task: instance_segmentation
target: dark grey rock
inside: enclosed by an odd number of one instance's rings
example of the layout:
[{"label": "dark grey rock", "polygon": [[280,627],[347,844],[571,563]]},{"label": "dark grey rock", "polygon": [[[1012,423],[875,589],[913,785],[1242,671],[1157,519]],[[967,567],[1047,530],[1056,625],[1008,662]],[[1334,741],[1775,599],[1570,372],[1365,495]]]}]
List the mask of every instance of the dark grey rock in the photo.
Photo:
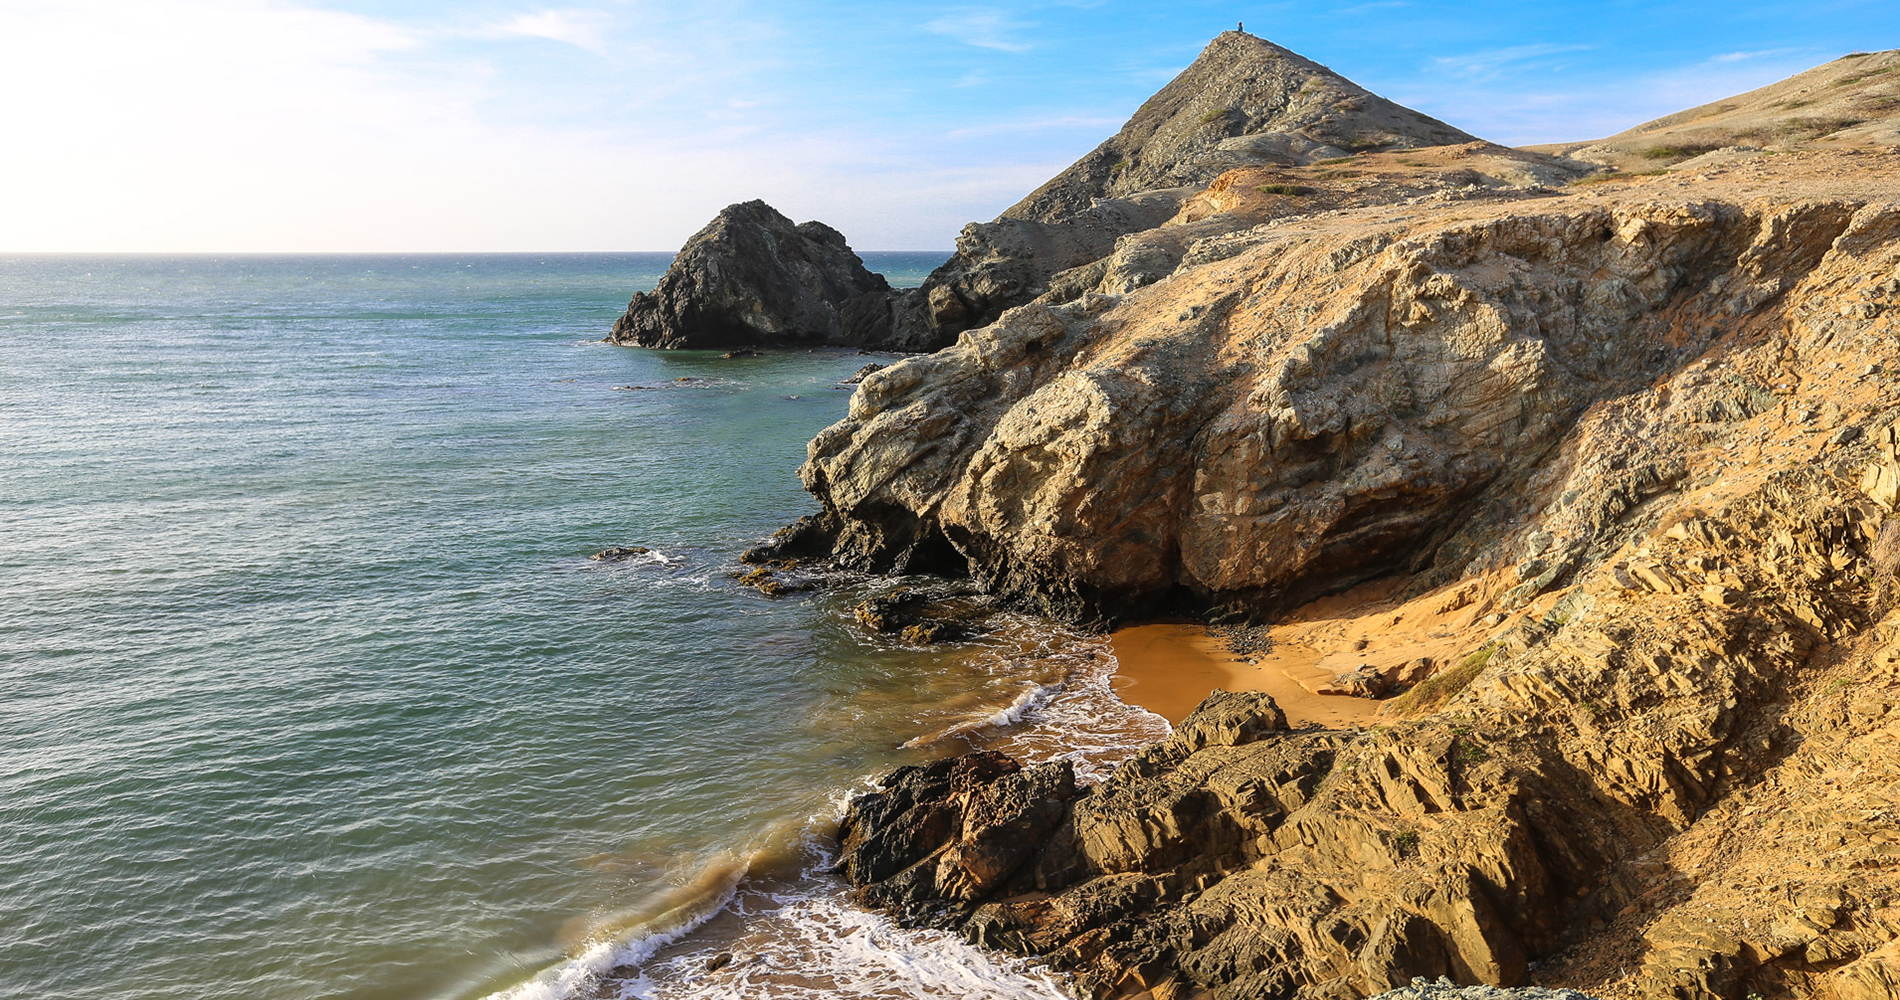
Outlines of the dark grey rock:
[{"label": "dark grey rock", "polygon": [[[891,338],[890,286],[882,276],[867,270],[839,232],[819,222],[794,223],[764,202],[757,200],[729,206],[687,243],[652,292],[637,293],[607,339],[612,342],[654,348],[726,349],[765,346],[887,346]],[[731,356],[751,356],[736,349]]]}]

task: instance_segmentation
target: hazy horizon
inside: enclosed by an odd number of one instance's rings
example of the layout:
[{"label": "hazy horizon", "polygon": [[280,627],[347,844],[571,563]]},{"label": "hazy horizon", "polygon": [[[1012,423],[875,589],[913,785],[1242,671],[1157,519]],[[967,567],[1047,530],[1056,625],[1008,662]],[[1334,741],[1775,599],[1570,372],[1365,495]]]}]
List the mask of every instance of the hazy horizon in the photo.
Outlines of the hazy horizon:
[{"label": "hazy horizon", "polygon": [[1180,2],[1161,9],[1122,0],[1052,0],[1012,5],[723,0],[684,8],[634,0],[594,0],[558,5],[430,0],[14,0],[0,8],[0,79],[20,98],[0,108],[0,127],[17,140],[0,173],[11,202],[0,232],[0,252],[152,253],[671,252],[727,204],[761,197],[795,219],[823,219],[861,248],[949,246],[964,223],[989,219],[1113,133],[1136,107],[1235,21],[1396,101],[1508,146],[1592,138],[1774,81],[1852,51],[1900,45],[1900,10],[1881,2],[1623,5],[1568,9],[1396,0],[1329,4]]}]

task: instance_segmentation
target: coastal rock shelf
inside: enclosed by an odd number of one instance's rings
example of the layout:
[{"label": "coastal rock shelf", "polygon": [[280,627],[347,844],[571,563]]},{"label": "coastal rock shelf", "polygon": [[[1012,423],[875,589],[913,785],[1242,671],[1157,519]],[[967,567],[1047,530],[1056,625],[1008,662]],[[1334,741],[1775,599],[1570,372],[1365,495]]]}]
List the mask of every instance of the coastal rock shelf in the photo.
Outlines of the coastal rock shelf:
[{"label": "coastal rock shelf", "polygon": [[[1900,378],[1900,153],[1879,141],[1900,121],[1900,53],[1857,54],[1695,116],[1653,122],[1660,136],[1767,115],[1790,88],[1817,89],[1866,118],[1849,134],[1764,126],[1759,148],[1657,152],[1636,132],[1574,151],[1678,165],[1639,174],[1439,133],[1427,119],[1378,150],[1347,132],[1401,113],[1320,77],[1329,110],[1290,131],[1256,120],[1248,100],[1304,115],[1284,73],[1308,68],[1243,37],[1225,36],[1139,116],[1149,138],[1086,159],[1024,202],[1040,230],[978,230],[919,295],[956,343],[865,376],[846,419],[815,437],[801,475],[822,509],[753,554],[966,577],[1007,603],[1104,624],[1174,614],[1256,622],[1310,641],[1280,657],[1342,668],[1313,690],[1375,696],[1376,724],[1290,727],[1264,694],[1217,694],[1165,740],[1090,788],[1065,769],[982,754],[897,772],[845,818],[843,868],[868,903],[998,948],[1045,956],[1096,996],[1317,999],[1368,997],[1423,977],[1685,1000],[1900,998]],[[1233,134],[1180,142],[1182,115],[1234,107]],[[1050,234],[1092,211],[1109,237],[1065,243]],[[971,295],[979,271],[1011,290]]]}]

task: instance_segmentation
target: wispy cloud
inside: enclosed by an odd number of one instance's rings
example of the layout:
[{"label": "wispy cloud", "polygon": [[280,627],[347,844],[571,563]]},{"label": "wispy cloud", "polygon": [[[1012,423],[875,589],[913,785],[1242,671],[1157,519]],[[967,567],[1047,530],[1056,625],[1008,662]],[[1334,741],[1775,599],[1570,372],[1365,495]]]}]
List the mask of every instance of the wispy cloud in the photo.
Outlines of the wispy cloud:
[{"label": "wispy cloud", "polygon": [[1539,43],[1494,49],[1454,56],[1434,57],[1432,65],[1446,74],[1462,79],[1472,80],[1493,78],[1509,70],[1523,70],[1547,64],[1550,56],[1590,50],[1594,46]]},{"label": "wispy cloud", "polygon": [[1067,129],[1083,129],[1092,130],[1111,129],[1123,125],[1123,120],[1103,117],[1069,116],[1043,118],[997,122],[951,130],[945,134],[947,138],[958,139],[1016,133],[1036,133]]},{"label": "wispy cloud", "polygon": [[520,37],[560,42],[595,52],[606,51],[607,33],[613,22],[612,16],[603,10],[571,9],[547,9],[518,15],[509,20],[491,26],[484,34],[490,37]]},{"label": "wispy cloud", "polygon": [[928,22],[925,27],[929,32],[975,47],[1011,53],[1023,53],[1033,48],[1032,44],[1015,37],[1016,33],[1034,26],[1016,20],[1006,12],[992,8],[961,8]]},{"label": "wispy cloud", "polygon": [[1707,62],[1711,64],[1728,64],[1768,58],[1775,58],[1798,52],[1809,51],[1797,48],[1777,48],[1753,51],[1741,51],[1721,54],[1710,58]]}]

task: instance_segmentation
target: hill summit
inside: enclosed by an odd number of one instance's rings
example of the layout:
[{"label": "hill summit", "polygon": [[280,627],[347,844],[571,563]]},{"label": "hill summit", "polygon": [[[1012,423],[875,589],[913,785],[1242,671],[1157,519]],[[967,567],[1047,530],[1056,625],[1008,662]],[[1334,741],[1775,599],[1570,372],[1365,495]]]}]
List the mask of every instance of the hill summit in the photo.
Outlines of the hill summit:
[{"label": "hill summit", "polygon": [[971,223],[959,237],[956,254],[921,287],[898,298],[894,321],[900,340],[940,347],[961,331],[994,321],[1006,309],[1042,295],[1054,273],[1104,258],[1122,235],[1156,228],[1174,216],[1186,200],[1230,170],[1247,167],[1305,165],[1368,151],[1407,149],[1477,141],[1467,133],[1377,95],[1321,65],[1262,38],[1237,30],[1219,34],[1186,69],[1145,102],[1116,134],[989,223]]}]

